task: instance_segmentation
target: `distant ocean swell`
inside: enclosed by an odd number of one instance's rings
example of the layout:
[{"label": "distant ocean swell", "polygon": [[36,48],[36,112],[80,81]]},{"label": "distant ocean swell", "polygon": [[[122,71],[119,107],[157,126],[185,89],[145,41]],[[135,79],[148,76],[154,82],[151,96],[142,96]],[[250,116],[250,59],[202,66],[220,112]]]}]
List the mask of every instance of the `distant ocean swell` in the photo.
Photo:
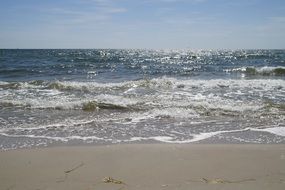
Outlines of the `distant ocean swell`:
[{"label": "distant ocean swell", "polygon": [[269,67],[265,66],[265,67],[258,68],[250,67],[245,67],[230,69],[226,69],[223,71],[228,72],[239,72],[244,73],[250,75],[258,75],[271,76],[269,75],[278,76],[284,76],[285,74],[285,67]]}]

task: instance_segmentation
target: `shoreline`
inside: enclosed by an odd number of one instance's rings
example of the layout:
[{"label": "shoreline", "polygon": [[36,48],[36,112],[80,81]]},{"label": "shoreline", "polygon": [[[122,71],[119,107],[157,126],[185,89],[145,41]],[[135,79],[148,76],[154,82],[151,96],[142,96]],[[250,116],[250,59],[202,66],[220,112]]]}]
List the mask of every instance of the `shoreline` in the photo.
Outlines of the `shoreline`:
[{"label": "shoreline", "polygon": [[285,185],[285,144],[115,144],[113,145],[83,146],[51,147],[11,150],[0,152],[0,189],[6,190],[29,189],[45,190],[46,189],[58,189],[65,190],[82,189],[86,190],[97,189],[150,189],[232,189],[284,189]]}]

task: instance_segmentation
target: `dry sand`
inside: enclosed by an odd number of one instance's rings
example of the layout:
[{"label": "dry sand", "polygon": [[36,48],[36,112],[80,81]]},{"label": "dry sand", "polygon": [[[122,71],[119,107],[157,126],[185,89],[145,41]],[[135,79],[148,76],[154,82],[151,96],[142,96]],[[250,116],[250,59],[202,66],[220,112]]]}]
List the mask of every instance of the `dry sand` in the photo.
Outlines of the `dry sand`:
[{"label": "dry sand", "polygon": [[[131,189],[138,190],[143,189],[147,190],[202,189],[226,189],[233,190],[237,189],[246,190],[262,189],[271,190],[285,190],[285,145],[177,145],[163,144],[137,145],[120,145],[85,147],[67,147],[49,148],[0,152],[0,190],[102,190],[106,189],[115,190]],[[106,177],[111,177],[108,179],[102,180]]]}]

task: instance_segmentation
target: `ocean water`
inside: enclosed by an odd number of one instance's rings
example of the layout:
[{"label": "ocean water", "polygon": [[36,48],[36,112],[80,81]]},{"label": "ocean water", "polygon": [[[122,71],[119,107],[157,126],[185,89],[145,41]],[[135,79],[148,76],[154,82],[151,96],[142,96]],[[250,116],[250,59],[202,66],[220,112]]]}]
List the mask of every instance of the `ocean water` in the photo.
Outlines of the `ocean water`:
[{"label": "ocean water", "polygon": [[51,146],[116,144],[117,143],[155,143],[159,142],[168,143],[285,143],[285,50],[222,50],[218,51],[198,50],[113,50],[105,49],[83,50],[2,50],[0,52],[0,149],[5,150],[10,149]]}]

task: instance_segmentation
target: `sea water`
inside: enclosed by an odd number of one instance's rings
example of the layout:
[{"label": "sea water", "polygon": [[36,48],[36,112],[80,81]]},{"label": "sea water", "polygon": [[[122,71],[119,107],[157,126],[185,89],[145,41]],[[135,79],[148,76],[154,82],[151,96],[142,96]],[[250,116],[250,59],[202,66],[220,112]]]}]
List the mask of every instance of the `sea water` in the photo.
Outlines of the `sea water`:
[{"label": "sea water", "polygon": [[9,149],[50,146],[99,144],[134,143],[285,143],[285,50],[165,50],[117,50],[107,49],[73,50],[9,50],[1,49],[0,54],[0,149],[4,150]]}]

